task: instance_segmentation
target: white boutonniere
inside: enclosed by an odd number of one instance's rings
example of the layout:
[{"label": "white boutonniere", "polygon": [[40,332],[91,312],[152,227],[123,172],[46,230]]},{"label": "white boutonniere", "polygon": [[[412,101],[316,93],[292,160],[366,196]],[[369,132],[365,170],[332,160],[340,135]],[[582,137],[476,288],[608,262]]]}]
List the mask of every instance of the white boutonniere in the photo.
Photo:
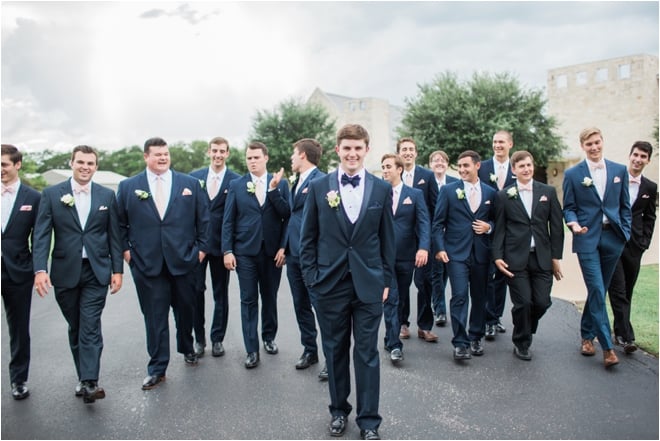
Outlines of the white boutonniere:
[{"label": "white boutonniere", "polygon": [[295,186],[297,181],[297,176],[298,175],[294,174],[289,177],[289,181],[291,185],[291,187]]},{"label": "white boutonniere", "polygon": [[490,172],[489,177],[490,182],[495,183],[497,182],[498,178],[496,174]]},{"label": "white boutonniere", "polygon": [[458,188],[460,189],[456,189],[457,198],[460,200],[464,200],[465,198],[465,191],[466,190]]},{"label": "white boutonniere", "polygon": [[134,192],[138,199],[143,200],[149,199],[150,195],[147,191],[137,189],[135,192]]},{"label": "white boutonniere", "polygon": [[63,204],[67,206],[72,207],[75,205],[75,200],[73,196],[71,194],[67,193],[60,198],[60,200]]},{"label": "white boutonniere", "polygon": [[516,187],[512,187],[508,189],[506,193],[510,199],[516,199],[518,196],[518,192]]},{"label": "white boutonniere", "polygon": [[336,191],[329,191],[326,195],[326,200],[327,200],[330,207],[333,208],[337,209],[340,203],[340,197],[338,192]]},{"label": "white boutonniere", "polygon": [[586,187],[589,187],[593,185],[593,181],[592,179],[588,177],[584,177],[584,178],[581,184]]},{"label": "white boutonniere", "polygon": [[247,192],[251,194],[255,194],[256,188],[255,184],[251,181],[247,182]]},{"label": "white boutonniere", "polygon": [[202,189],[205,189],[206,185],[205,180],[199,180],[200,185]]}]

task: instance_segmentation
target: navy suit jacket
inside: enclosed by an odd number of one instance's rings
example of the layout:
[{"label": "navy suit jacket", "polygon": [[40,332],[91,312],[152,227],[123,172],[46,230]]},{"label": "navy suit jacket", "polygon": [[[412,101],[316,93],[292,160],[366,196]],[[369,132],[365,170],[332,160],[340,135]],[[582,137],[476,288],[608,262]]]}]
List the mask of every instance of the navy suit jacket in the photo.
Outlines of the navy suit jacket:
[{"label": "navy suit jacket", "polygon": [[[540,267],[545,270],[552,270],[552,259],[561,259],[563,252],[564,231],[562,210],[558,200],[555,188],[549,185],[533,181],[532,192],[532,216],[528,215],[516,185],[506,187],[497,193],[495,217],[495,229],[493,233],[492,253],[493,260],[502,259],[507,263],[510,271],[522,271],[527,267],[529,256],[525,251],[530,248],[532,235],[534,239],[537,259]],[[512,197],[508,192],[515,188],[516,193]]]},{"label": "navy suit jacket", "polygon": [[637,199],[636,199],[631,208],[632,214],[632,219],[630,243],[634,245],[638,250],[643,251],[649,248],[654,229],[656,218],[656,210],[657,184],[642,175]]},{"label": "navy suit jacket", "polygon": [[[494,158],[489,159],[481,162],[480,168],[478,172],[479,180],[488,185],[497,191],[499,190],[497,185],[495,169]],[[515,174],[513,174],[510,161],[507,173],[505,182],[502,188],[512,185],[516,182],[516,178]]]},{"label": "navy suit jacket", "polygon": [[[461,179],[441,187],[433,222],[432,231],[434,247],[434,252],[446,251],[450,260],[466,261],[473,250],[476,262],[482,264],[490,261],[491,251],[491,234],[476,234],[472,228],[472,223],[476,220],[481,220],[490,223],[492,233],[494,227],[495,203],[496,192],[493,188],[480,181],[482,199],[479,207],[474,214],[469,207],[468,196],[464,190],[464,183]],[[460,199],[458,195],[458,190],[462,192]]]},{"label": "navy suit jacket", "polygon": [[34,278],[31,248],[32,234],[38,212],[40,200],[40,194],[35,190],[21,183],[17,192],[15,202],[11,212],[5,229],[1,236],[2,261],[7,272],[9,279],[16,284],[26,283]]},{"label": "navy suit jacket", "polygon": [[586,234],[573,235],[573,253],[592,252],[597,249],[602,231],[603,215],[607,217],[613,229],[623,242],[627,242],[630,238],[632,217],[629,199],[628,172],[624,165],[605,160],[607,180],[603,201],[598,195],[595,184],[586,185],[592,178],[589,168],[585,160],[566,170],[563,182],[564,204],[563,212],[566,223],[577,221],[580,226],[589,228]]},{"label": "navy suit jacket", "polygon": [[434,173],[430,170],[416,164],[414,171],[414,179],[412,187],[421,190],[424,196],[424,200],[429,214],[429,218],[432,218],[434,212],[438,195],[438,187],[436,182]]},{"label": "navy suit jacket", "polygon": [[[291,189],[290,203],[291,211],[291,216],[288,223],[287,234],[287,255],[297,260],[300,254],[300,234],[302,223],[302,217],[304,205],[309,191],[309,185],[312,180],[327,175],[317,168],[314,169],[303,183],[296,182]],[[302,185],[301,190],[297,190],[298,185]]]},{"label": "navy suit jacket", "polygon": [[[252,182],[251,174],[247,174],[231,182],[227,198],[223,220],[222,233],[222,244],[223,254],[231,251],[234,255],[255,256],[262,252],[262,242],[267,256],[275,256],[279,248],[286,248],[286,232],[288,220],[290,216],[289,197],[289,189],[287,179],[282,179],[275,190],[271,191],[266,190],[266,198],[264,203],[261,207],[255,194],[248,192],[247,184]],[[266,189],[268,189],[272,178],[272,174],[267,174]]]},{"label": "navy suit jacket", "polygon": [[413,188],[404,185],[402,186],[396,213],[394,215],[394,234],[396,246],[396,260],[410,262],[414,264],[417,250],[422,249],[426,250],[430,252],[430,218],[423,194],[421,190]]},{"label": "navy suit jacket", "polygon": [[181,276],[193,270],[199,261],[199,251],[209,253],[208,238],[209,214],[206,191],[202,188],[198,180],[186,174],[171,171],[172,175],[171,193],[169,203],[162,221],[152,196],[142,200],[135,192],[139,190],[149,192],[149,187],[146,170],[120,182],[118,190],[118,209],[120,224],[123,234],[123,249],[130,251],[131,256],[130,265],[148,277],[156,277],[161,273],[163,265],[167,265],[169,272],[174,276]]},{"label": "navy suit jacket", "polygon": [[381,303],[384,287],[390,286],[395,262],[394,226],[392,212],[392,185],[366,172],[364,194],[360,212],[350,234],[349,222],[341,204],[335,208],[330,207],[327,197],[329,192],[335,192],[339,195],[338,171],[333,172],[310,183],[306,202],[303,211],[300,257],[301,270],[306,284],[314,294],[323,295],[332,290],[350,269],[356,294],[363,303]]},{"label": "navy suit jacket", "polygon": [[122,244],[117,214],[118,210],[114,191],[95,183],[90,183],[91,191],[90,211],[84,229],[81,225],[76,208],[65,204],[60,199],[66,194],[73,196],[71,178],[61,183],[47,188],[43,190],[34,232],[33,247],[33,261],[34,271],[46,271],[48,259],[51,249],[51,236],[54,231],[55,242],[52,251],[51,273],[50,277],[54,287],[73,288],[80,282],[82,254],[83,245],[92,269],[100,285],[109,285],[112,273],[123,273]]},{"label": "navy suit jacket", "polygon": [[225,174],[220,186],[218,193],[215,198],[211,200],[208,196],[208,193],[206,180],[208,176],[209,167],[206,167],[192,172],[189,174],[199,180],[207,196],[210,218],[208,238],[208,254],[216,256],[222,256],[222,243],[221,239],[223,218],[230,181],[240,178],[240,175],[226,168]]}]

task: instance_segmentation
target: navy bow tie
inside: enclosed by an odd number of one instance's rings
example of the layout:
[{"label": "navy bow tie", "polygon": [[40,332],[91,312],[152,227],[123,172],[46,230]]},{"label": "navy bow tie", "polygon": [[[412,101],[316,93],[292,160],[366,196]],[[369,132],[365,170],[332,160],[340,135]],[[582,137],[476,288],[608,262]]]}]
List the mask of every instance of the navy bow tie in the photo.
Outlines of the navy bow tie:
[{"label": "navy bow tie", "polygon": [[361,178],[358,174],[352,177],[347,176],[346,174],[342,174],[341,178],[341,182],[342,186],[349,184],[350,184],[354,187],[358,187]]}]

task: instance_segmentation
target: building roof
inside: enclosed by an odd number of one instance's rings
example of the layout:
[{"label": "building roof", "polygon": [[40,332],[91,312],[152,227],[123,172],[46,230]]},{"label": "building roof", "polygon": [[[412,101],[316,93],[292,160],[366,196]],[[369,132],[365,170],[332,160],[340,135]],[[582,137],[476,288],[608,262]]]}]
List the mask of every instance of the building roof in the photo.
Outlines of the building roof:
[{"label": "building roof", "polygon": [[[127,177],[111,171],[105,171],[97,170],[93,176],[92,181],[99,184],[107,186],[117,186],[120,181]],[[69,169],[51,169],[42,174],[48,185],[53,185],[64,181],[72,177],[73,170]]]}]

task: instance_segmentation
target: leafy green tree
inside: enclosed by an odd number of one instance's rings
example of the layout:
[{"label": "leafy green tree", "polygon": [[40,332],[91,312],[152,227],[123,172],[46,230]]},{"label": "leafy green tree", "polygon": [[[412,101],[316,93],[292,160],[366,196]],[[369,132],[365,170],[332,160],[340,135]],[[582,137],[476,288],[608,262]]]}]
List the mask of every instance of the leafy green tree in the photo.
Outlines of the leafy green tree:
[{"label": "leafy green tree", "polygon": [[132,145],[134,146],[128,147],[105,154],[103,158],[99,158],[99,169],[102,170],[111,171],[128,177],[136,174],[145,169],[145,163],[143,157],[143,148],[137,145]]},{"label": "leafy green tree", "polygon": [[455,162],[461,152],[469,149],[477,152],[484,158],[492,157],[492,136],[498,130],[508,130],[513,134],[514,144],[512,151],[527,150],[534,156],[536,167],[546,167],[549,160],[557,159],[566,147],[560,138],[553,131],[556,125],[555,119],[544,113],[546,102],[540,90],[524,90],[517,79],[506,73],[492,75],[475,73],[469,81],[460,82],[454,73],[446,72],[439,75],[429,84],[418,85],[418,95],[407,99],[402,125],[398,130],[400,136],[412,136],[416,142],[420,159],[425,163],[433,150],[442,149],[449,155],[451,162]]},{"label": "leafy green tree", "polygon": [[300,98],[293,98],[281,102],[273,111],[259,110],[254,118],[249,140],[261,141],[268,147],[269,153],[268,169],[273,172],[278,170],[282,167],[287,171],[287,175],[291,174],[291,164],[290,160],[293,143],[303,138],[314,138],[325,148],[318,168],[325,171],[332,162],[336,162],[336,158],[333,154],[331,147],[334,146],[335,122],[321,105],[303,103]]},{"label": "leafy green tree", "polygon": [[43,177],[37,172],[38,166],[36,162],[31,158],[24,154],[21,164],[21,168],[19,171],[19,177],[23,183],[39,191],[43,190],[47,185],[47,183]]},{"label": "leafy green tree", "polygon": [[208,143],[205,141],[196,140],[190,144],[186,144],[182,142],[176,143],[169,146],[171,161],[171,168],[179,172],[188,173],[203,166],[208,163],[206,153],[208,149]]},{"label": "leafy green tree", "polygon": [[230,147],[230,154],[226,161],[227,167],[240,175],[247,173],[247,166],[245,160],[245,149],[239,149],[234,147]]},{"label": "leafy green tree", "polygon": [[36,171],[39,173],[43,173],[49,170],[56,169],[70,169],[71,152],[58,153],[47,149],[39,157],[35,156],[35,161],[39,164]]}]

